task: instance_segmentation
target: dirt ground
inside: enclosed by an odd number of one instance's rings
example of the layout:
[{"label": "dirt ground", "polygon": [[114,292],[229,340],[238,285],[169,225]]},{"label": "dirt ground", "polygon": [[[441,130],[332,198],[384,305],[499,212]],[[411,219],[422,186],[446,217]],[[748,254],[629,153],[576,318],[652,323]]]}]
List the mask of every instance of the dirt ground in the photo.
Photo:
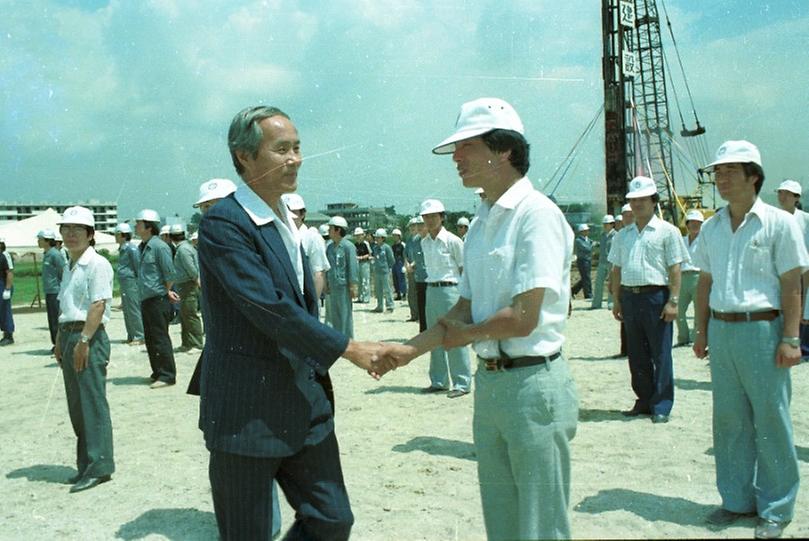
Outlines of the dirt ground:
[{"label": "dirt ground", "polygon": [[[184,393],[197,356],[177,354],[178,386],[154,390],[148,388],[149,367],[145,349],[125,346],[122,312],[114,311],[108,330],[113,343],[107,390],[113,420],[116,468],[112,482],[73,496],[64,481],[75,473],[75,439],[68,419],[61,373],[50,353],[45,313],[17,314],[16,344],[0,349],[3,389],[0,402],[0,539],[146,539],[201,540],[218,538],[207,476],[207,453],[197,427],[198,399]],[[676,397],[670,424],[654,425],[646,418],[628,420],[619,413],[634,403],[626,360],[611,358],[618,350],[618,326],[607,310],[589,311],[586,301],[576,300],[567,330],[565,351],[577,383],[581,404],[578,433],[573,443],[572,532],[576,538],[661,538],[752,537],[753,518],[721,531],[708,530],[703,519],[720,501],[715,488],[711,433],[711,392],[708,365],[686,348],[674,349]],[[353,540],[484,539],[472,436],[472,396],[451,400],[442,395],[421,395],[419,389],[428,384],[426,357],[375,382],[347,361],[339,361],[331,372],[337,395],[336,423],[343,468],[356,519]],[[394,314],[370,314],[367,305],[356,305],[355,326],[358,339],[404,340],[417,332],[417,324],[405,322],[409,310],[398,302]],[[793,368],[793,417],[801,474],[809,473],[809,418],[800,414],[809,407],[809,365]],[[805,489],[799,493],[795,518],[786,536],[809,537],[809,498]],[[293,511],[282,501],[283,525],[291,524]],[[179,326],[171,326],[172,338],[179,344]]]}]

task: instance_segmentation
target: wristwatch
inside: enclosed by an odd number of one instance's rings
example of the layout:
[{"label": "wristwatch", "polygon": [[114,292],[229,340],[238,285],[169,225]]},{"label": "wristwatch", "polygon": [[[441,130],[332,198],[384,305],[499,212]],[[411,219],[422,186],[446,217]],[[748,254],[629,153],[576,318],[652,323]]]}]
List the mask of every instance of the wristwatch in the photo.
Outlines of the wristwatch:
[{"label": "wristwatch", "polygon": [[801,343],[801,341],[799,337],[786,336],[782,336],[781,342],[789,345],[793,347],[800,347]]},{"label": "wristwatch", "polygon": [[670,297],[667,302],[673,306],[676,307],[678,304],[678,298],[676,297]]},{"label": "wristwatch", "polygon": [[80,343],[84,344],[88,344],[91,338],[91,337],[86,335],[82,333],[80,336]]}]

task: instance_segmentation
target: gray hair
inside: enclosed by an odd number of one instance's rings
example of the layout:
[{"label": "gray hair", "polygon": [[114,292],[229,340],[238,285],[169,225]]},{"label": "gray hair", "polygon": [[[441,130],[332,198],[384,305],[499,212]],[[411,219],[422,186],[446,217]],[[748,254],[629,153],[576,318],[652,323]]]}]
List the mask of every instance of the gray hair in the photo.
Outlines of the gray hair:
[{"label": "gray hair", "polygon": [[244,169],[236,154],[239,151],[245,152],[256,158],[263,135],[263,131],[259,124],[262,120],[275,116],[280,116],[289,119],[288,115],[276,107],[260,105],[246,108],[235,115],[230,125],[228,136],[228,144],[234,166],[239,175],[243,174]]}]

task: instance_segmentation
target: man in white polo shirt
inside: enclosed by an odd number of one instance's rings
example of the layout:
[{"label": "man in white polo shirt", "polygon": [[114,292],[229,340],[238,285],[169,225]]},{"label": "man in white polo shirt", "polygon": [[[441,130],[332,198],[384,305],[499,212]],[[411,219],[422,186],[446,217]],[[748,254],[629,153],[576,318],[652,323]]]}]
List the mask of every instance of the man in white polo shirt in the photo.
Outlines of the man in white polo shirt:
[{"label": "man in white polo shirt", "polygon": [[570,440],[575,436],[579,402],[566,360],[561,354],[569,300],[573,234],[559,208],[534,188],[526,175],[529,165],[529,146],[523,135],[523,125],[514,108],[500,99],[483,98],[462,105],[454,134],[432,150],[438,154],[451,153],[465,187],[482,187],[487,195],[471,224],[465,244],[464,267],[458,302],[438,324],[403,345],[389,345],[387,361],[398,366],[438,346],[457,347],[472,343],[479,360],[476,380],[473,430],[486,534],[489,539],[550,539],[571,537],[568,513],[570,485]]},{"label": "man in white polo shirt", "polygon": [[798,465],[789,410],[791,392],[790,367],[800,362],[799,324],[801,307],[801,275],[809,266],[809,260],[797,222],[785,212],[766,204],[758,197],[764,178],[759,150],[748,141],[727,141],[717,151],[716,160],[707,167],[715,173],[716,189],[728,204],[703,225],[694,261],[701,270],[696,301],[696,337],[693,349],[698,357],[705,358],[709,346],[713,401],[713,435],[717,487],[722,499],[722,506],[707,517],[708,522],[718,526],[726,526],[745,516],[759,516],[755,538],[778,538],[792,518],[799,484]]},{"label": "man in white polo shirt", "polygon": [[[283,195],[282,200],[291,212],[295,224],[299,231],[303,249],[309,260],[310,269],[313,275],[317,295],[320,297],[326,285],[326,272],[331,269],[326,253],[326,243],[316,228],[310,228],[305,225],[306,209],[304,199],[298,193],[288,193]],[[328,236],[328,228],[325,232]]]},{"label": "man in white polo shirt", "polygon": [[656,216],[655,212],[659,197],[655,183],[651,178],[640,176],[630,181],[630,190],[627,195],[634,219],[634,223],[622,229],[614,240],[608,260],[613,264],[613,316],[625,324],[632,388],[637,398],[633,407],[624,414],[631,417],[651,413],[653,423],[668,423],[674,399],[673,365],[671,356],[673,323],[676,317],[680,283],[680,264],[690,260],[678,228]]},{"label": "man in white polo shirt", "polygon": [[[446,214],[443,203],[436,199],[427,199],[422,203],[420,213],[429,232],[421,241],[427,275],[426,310],[427,328],[431,327],[457,303],[459,298],[458,285],[460,281],[463,268],[463,254],[464,242],[457,236],[447,230],[443,225]],[[426,393],[441,392],[449,389],[448,397],[455,398],[468,394],[471,386],[471,364],[468,351],[466,347],[448,349],[436,348],[432,350],[429,372],[430,385],[422,390]]]}]

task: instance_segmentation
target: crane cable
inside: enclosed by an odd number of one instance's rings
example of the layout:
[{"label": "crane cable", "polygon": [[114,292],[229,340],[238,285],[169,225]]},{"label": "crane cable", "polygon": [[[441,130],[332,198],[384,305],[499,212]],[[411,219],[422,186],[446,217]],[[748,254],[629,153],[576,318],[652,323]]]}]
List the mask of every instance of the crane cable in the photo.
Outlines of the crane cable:
[{"label": "crane cable", "polygon": [[[567,155],[559,165],[545,185],[543,192],[553,195],[560,186],[575,159],[574,155],[583,141],[592,131],[597,121],[604,109],[603,103],[592,119],[588,124],[585,129],[576,141]],[[549,193],[547,189],[556,178],[556,184]],[[557,179],[558,173],[560,177]],[[560,175],[560,170],[562,170]]]},{"label": "crane cable", "polygon": [[698,128],[700,127],[700,122],[696,110],[693,97],[685,70],[682,61],[681,57],[673,31],[666,5],[664,0],[660,0],[666,17],[666,22],[672,42],[681,71],[695,120]]}]

